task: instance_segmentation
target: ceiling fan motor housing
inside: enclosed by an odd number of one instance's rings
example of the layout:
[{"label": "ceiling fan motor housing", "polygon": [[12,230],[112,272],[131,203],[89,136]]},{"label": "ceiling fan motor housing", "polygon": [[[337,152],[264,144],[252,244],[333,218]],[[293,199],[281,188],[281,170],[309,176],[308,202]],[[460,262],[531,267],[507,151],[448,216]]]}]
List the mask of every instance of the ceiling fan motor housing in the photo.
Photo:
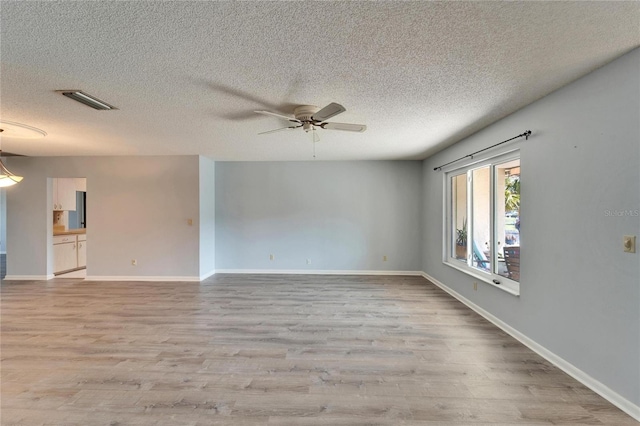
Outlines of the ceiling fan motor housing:
[{"label": "ceiling fan motor housing", "polygon": [[295,108],[294,111],[294,115],[297,120],[304,121],[313,121],[312,118],[313,114],[314,114],[320,110],[317,106],[307,105],[303,105]]},{"label": "ceiling fan motor housing", "polygon": [[302,105],[294,109],[294,115],[296,119],[302,122],[302,127],[305,132],[313,131],[313,125],[315,121],[312,118],[313,114],[315,114],[319,109],[318,107],[310,105]]}]

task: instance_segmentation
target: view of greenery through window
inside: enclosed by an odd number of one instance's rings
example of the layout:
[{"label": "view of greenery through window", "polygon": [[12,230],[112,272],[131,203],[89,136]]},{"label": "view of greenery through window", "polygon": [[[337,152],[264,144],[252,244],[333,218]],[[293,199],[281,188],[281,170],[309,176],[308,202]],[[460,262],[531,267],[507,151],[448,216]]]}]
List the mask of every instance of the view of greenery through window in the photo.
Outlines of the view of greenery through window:
[{"label": "view of greenery through window", "polygon": [[461,173],[451,176],[450,187],[450,221],[451,227],[450,258],[476,269],[501,276],[519,282],[520,278],[520,160],[516,158],[500,163],[469,169]]},{"label": "view of greenery through window", "polygon": [[[495,166],[497,187],[501,187],[501,182],[504,186],[502,193],[503,200],[499,199],[500,194],[498,194],[498,204],[504,205],[504,210],[498,207],[497,228],[497,233],[500,237],[498,252],[498,259],[499,261],[497,273],[502,276],[506,277],[519,282],[520,278],[520,162],[519,159],[508,163]],[[504,211],[504,216],[500,216]]]}]

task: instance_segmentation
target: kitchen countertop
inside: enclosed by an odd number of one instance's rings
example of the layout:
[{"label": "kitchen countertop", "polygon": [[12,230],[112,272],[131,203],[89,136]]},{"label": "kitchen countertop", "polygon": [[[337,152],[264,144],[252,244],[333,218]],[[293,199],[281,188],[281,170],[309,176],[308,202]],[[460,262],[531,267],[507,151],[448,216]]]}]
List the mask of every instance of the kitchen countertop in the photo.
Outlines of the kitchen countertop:
[{"label": "kitchen countertop", "polygon": [[67,235],[86,234],[86,228],[81,228],[77,229],[72,229],[64,231],[54,231],[53,234],[54,236],[65,235]]}]

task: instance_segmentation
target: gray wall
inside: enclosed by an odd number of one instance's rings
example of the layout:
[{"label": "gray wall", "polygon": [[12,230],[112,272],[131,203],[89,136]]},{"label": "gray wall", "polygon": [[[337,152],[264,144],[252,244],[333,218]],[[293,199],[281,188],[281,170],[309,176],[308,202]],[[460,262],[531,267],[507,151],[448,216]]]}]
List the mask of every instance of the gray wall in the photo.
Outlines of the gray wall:
[{"label": "gray wall", "polygon": [[[120,276],[199,277],[199,183],[198,179],[199,161],[197,156],[176,157],[60,157],[38,158],[16,157],[9,159],[10,168],[15,173],[24,176],[24,180],[7,194],[7,213],[8,275],[41,276],[53,273],[53,258],[50,248],[52,240],[52,216],[51,177],[87,177],[87,214],[89,226],[87,230],[87,276]],[[130,259],[137,259],[138,266],[132,267]],[[193,219],[193,226],[188,225],[188,218]]]},{"label": "gray wall", "polygon": [[216,268],[215,261],[215,162],[205,157],[199,157],[199,197],[200,219],[200,239],[199,243],[200,259],[200,267],[199,271],[200,277],[208,276],[214,273]]},{"label": "gray wall", "polygon": [[0,253],[6,253],[6,192],[7,188],[0,188]]},{"label": "gray wall", "polygon": [[[421,217],[421,161],[370,161],[358,162],[216,162],[216,269],[221,270],[374,270],[419,271],[421,247],[420,235]],[[269,260],[270,253],[275,255],[274,261]],[[382,261],[384,255],[388,255],[388,261]]]},{"label": "gray wall", "polygon": [[[611,216],[616,211],[630,210],[635,213],[640,207],[640,50],[635,51],[527,107],[429,159],[424,162],[424,207],[423,268],[427,273],[636,404],[640,404],[640,254],[623,253],[623,235],[640,235],[640,218],[634,213],[630,216]],[[516,143],[521,149],[522,174],[521,239],[521,297],[515,297],[489,285],[479,284],[478,291],[472,291],[473,278],[442,264],[442,207],[443,173],[431,170],[436,166],[521,133],[528,129],[534,131],[531,140]]]}]

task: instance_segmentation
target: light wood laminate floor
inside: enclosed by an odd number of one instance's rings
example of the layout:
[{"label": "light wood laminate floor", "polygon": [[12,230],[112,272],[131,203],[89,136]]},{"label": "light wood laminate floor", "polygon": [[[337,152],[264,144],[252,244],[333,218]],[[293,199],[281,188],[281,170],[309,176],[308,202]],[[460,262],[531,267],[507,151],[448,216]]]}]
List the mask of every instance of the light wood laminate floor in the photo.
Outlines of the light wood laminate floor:
[{"label": "light wood laminate floor", "polygon": [[201,283],[131,282],[90,282],[60,279],[36,282],[3,282],[1,298],[1,417],[1,425],[312,425],[531,424],[589,424],[634,425],[638,423],[421,277],[253,275],[218,275]]}]

